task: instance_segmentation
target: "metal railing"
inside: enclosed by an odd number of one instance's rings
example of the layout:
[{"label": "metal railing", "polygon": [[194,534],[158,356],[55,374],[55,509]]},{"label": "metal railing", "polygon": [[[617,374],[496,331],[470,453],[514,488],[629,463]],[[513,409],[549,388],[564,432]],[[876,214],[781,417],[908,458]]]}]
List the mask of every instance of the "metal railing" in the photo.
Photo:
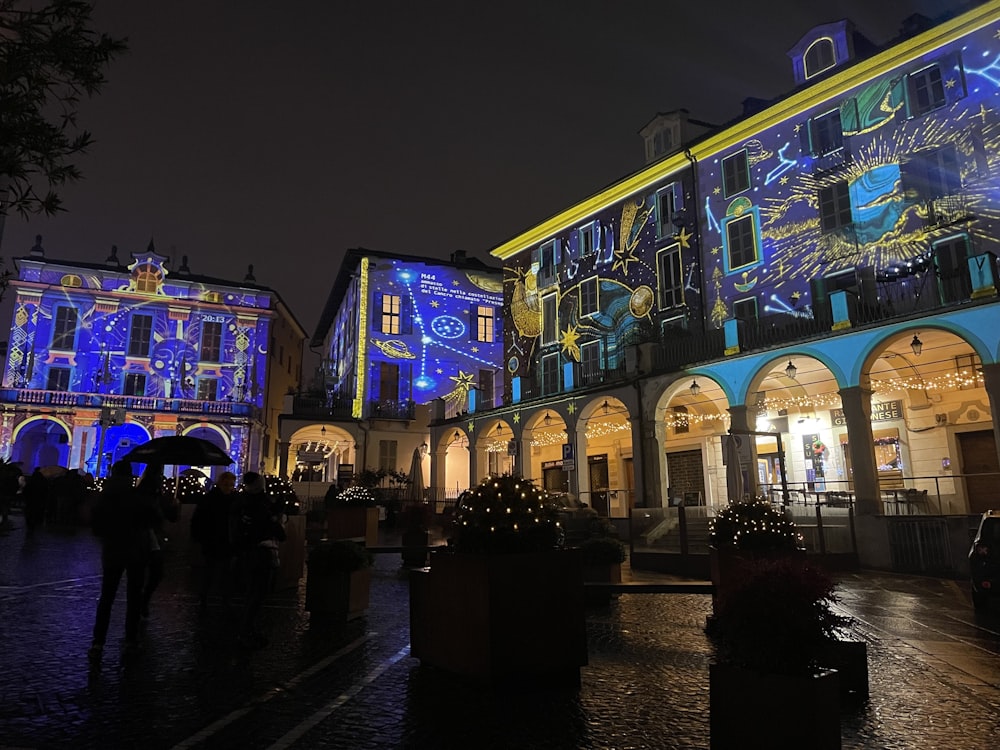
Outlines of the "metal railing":
[{"label": "metal railing", "polygon": [[30,389],[0,389],[0,402],[73,408],[96,408],[109,407],[122,408],[132,411],[149,411],[237,416],[250,417],[254,408],[252,404],[226,400],[216,401],[180,398],[171,398],[140,396],[128,396],[116,394],[98,394]]}]

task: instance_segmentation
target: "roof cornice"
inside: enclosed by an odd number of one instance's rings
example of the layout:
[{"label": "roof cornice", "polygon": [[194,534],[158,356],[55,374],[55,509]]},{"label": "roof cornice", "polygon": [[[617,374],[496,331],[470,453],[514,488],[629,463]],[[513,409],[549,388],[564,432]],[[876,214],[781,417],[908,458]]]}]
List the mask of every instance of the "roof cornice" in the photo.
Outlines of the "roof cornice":
[{"label": "roof cornice", "polygon": [[771,106],[724,129],[693,142],[686,151],[671,155],[615,183],[598,193],[553,216],[491,250],[491,255],[502,260],[510,258],[583,221],[597,212],[651,187],[689,164],[686,153],[696,160],[703,160],[743,142],[750,137],[792,118],[813,107],[844,95],[848,91],[1000,19],[1000,0],[992,0],[963,14],[947,20],[927,31],[894,45],[829,76],[807,88],[789,95]]}]

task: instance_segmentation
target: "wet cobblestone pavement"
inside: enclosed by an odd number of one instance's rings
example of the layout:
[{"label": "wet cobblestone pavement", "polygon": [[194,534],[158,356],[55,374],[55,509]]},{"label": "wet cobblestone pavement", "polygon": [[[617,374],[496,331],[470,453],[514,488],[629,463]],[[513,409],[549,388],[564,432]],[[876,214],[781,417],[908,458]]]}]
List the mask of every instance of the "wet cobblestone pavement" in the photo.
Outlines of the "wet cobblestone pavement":
[{"label": "wet cobblestone pavement", "polygon": [[[709,747],[708,642],[702,628],[712,603],[706,594],[623,594],[609,607],[588,610],[589,665],[582,670],[579,688],[497,690],[475,686],[422,667],[409,655],[408,584],[397,554],[378,554],[368,616],[342,626],[312,622],[302,607],[304,587],[275,596],[263,614],[272,642],[264,649],[249,652],[233,644],[230,633],[236,615],[214,600],[206,618],[200,618],[187,564],[173,558],[145,629],[143,653],[123,665],[116,648],[122,632],[124,585],[115,608],[104,666],[95,678],[88,677],[86,656],[99,588],[98,546],[87,530],[42,530],[30,541],[19,528],[0,536],[0,745],[7,748],[414,748],[640,749]],[[840,577],[842,607],[857,619],[856,633],[868,642],[871,698],[863,707],[842,713],[843,748],[926,748],[992,750],[1000,741],[1000,606],[976,617],[964,582],[865,573]],[[774,696],[775,720],[781,719],[782,697]],[[558,634],[533,632],[529,637],[558,638]],[[635,580],[659,580],[637,571]]]}]

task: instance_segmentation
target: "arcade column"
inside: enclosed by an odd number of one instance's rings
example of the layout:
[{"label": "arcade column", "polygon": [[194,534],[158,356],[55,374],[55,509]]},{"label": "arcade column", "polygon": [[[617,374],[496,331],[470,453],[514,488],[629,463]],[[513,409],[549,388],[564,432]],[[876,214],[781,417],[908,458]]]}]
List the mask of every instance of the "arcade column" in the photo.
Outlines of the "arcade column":
[{"label": "arcade column", "polygon": [[839,391],[847,428],[852,474],[851,478],[856,498],[855,509],[858,516],[881,514],[881,507],[877,469],[871,420],[871,387],[853,386]]}]

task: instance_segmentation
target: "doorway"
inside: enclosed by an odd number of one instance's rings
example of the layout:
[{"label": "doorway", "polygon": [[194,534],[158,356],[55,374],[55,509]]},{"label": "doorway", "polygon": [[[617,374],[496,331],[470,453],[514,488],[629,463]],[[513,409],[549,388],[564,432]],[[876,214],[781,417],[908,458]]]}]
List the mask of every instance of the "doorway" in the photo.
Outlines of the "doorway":
[{"label": "doorway", "polygon": [[959,452],[960,472],[964,475],[967,499],[970,513],[979,514],[995,506],[996,500],[995,490],[1000,472],[1000,463],[998,459],[994,434],[992,430],[956,433]]}]

